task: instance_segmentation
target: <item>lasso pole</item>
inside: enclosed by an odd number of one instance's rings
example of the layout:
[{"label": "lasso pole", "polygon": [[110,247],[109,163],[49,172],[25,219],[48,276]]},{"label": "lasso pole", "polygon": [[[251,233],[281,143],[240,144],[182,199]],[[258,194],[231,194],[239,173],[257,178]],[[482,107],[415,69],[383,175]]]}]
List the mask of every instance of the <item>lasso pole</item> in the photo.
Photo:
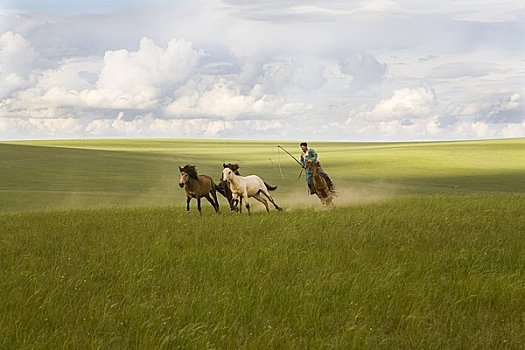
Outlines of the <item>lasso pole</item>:
[{"label": "lasso pole", "polygon": [[278,145],[277,147],[281,149],[286,152],[289,156],[297,162],[302,169],[303,167],[302,163],[297,160],[293,155],[281,146]]},{"label": "lasso pole", "polygon": [[301,168],[301,170],[300,174],[299,174],[297,179],[299,179],[301,176],[304,168],[301,162],[300,162],[288,151],[284,148],[282,146],[278,145],[278,149],[282,149],[284,151],[293,159],[298,163]]}]

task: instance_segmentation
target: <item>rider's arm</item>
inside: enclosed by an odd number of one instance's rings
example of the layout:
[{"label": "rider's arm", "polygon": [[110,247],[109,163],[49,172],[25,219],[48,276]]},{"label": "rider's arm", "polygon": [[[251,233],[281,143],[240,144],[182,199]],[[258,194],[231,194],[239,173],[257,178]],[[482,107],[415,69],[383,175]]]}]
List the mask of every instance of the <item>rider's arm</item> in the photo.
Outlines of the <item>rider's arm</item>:
[{"label": "rider's arm", "polygon": [[316,151],[314,149],[310,149],[308,153],[309,153],[309,160],[316,160],[318,159],[318,155]]}]

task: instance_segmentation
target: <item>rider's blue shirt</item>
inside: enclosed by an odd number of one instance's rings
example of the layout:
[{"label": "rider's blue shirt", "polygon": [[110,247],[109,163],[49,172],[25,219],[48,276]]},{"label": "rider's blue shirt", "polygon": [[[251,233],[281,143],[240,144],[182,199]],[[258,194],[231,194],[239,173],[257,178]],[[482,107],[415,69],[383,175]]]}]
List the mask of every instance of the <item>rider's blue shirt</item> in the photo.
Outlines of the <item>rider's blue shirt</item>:
[{"label": "rider's blue shirt", "polygon": [[[318,159],[318,155],[315,150],[310,148],[306,153],[301,153],[300,157],[302,166],[305,167],[306,163],[309,161],[314,161]],[[305,169],[306,177],[306,178],[309,183],[311,179],[313,174],[311,169]]]}]

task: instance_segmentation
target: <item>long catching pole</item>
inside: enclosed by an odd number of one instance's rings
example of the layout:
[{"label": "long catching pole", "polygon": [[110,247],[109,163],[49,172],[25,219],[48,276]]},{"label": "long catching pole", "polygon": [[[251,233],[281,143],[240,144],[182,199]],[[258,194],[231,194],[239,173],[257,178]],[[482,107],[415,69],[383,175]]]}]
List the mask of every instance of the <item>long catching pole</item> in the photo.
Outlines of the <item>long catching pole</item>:
[{"label": "long catching pole", "polygon": [[302,163],[297,160],[292,154],[282,147],[283,146],[277,145],[279,146],[276,146],[284,151],[293,159],[301,166],[301,168],[303,167]]},{"label": "long catching pole", "polygon": [[284,148],[282,146],[278,145],[277,147],[285,152],[293,159],[298,163],[301,168],[301,171],[299,175],[298,176],[298,180],[301,176],[304,168],[301,162],[300,162],[288,151]]}]

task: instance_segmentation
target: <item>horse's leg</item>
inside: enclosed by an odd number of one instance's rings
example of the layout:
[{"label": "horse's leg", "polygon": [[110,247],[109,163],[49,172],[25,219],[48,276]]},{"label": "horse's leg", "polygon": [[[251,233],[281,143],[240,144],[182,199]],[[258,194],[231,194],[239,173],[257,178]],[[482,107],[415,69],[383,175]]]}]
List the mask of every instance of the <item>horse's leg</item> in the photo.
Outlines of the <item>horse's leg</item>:
[{"label": "horse's leg", "polygon": [[321,204],[325,205],[324,204],[324,201],[323,196],[321,190],[317,189],[315,189],[315,194],[321,202]]},{"label": "horse's leg", "polygon": [[328,187],[325,180],[320,175],[316,175],[315,177],[314,175],[314,185],[316,193],[322,204],[322,205],[326,205],[327,204],[326,199],[328,196],[329,192],[327,188],[329,188]]},{"label": "horse's leg", "polygon": [[228,194],[227,199],[230,207],[230,211],[234,211],[235,209],[234,205],[233,204],[233,197],[231,191],[229,191]]},{"label": "horse's leg", "polygon": [[333,205],[332,201],[332,197],[333,196],[329,195],[326,200],[325,202],[326,202],[327,207],[332,207]]},{"label": "horse's leg", "polygon": [[197,197],[197,205],[199,213],[201,214],[201,197]]},{"label": "horse's leg", "polygon": [[217,207],[215,202],[213,200],[209,194],[208,193],[205,197],[210,203],[213,207],[216,212],[218,212],[218,207]]},{"label": "horse's leg", "polygon": [[242,203],[240,203],[240,199],[238,195],[238,194],[233,195],[233,192],[231,192],[232,194],[232,199],[231,203],[232,207],[232,210],[239,211],[240,206],[242,206]]},{"label": "horse's leg", "polygon": [[191,198],[190,196],[187,196],[187,212],[189,212],[190,208],[190,204]]},{"label": "horse's leg", "polygon": [[235,211],[242,213],[243,202],[243,198],[236,193],[233,193],[232,201],[233,203],[237,203],[235,207]]},{"label": "horse's leg", "polygon": [[246,192],[241,196],[241,203],[243,198],[244,200],[245,198],[246,204],[246,208],[248,212],[249,215],[251,215],[249,202],[248,201],[248,196]]},{"label": "horse's leg", "polygon": [[267,201],[263,198],[261,197],[260,192],[253,196],[253,198],[254,198],[260,202],[263,203],[267,211],[268,213],[269,211],[269,209]]},{"label": "horse's leg", "polygon": [[216,191],[222,194],[227,200],[230,207],[230,210],[234,210],[232,195],[232,193],[228,183],[221,180],[220,180],[219,184],[217,187],[222,190],[218,190]]},{"label": "horse's leg", "polygon": [[[226,184],[226,185],[224,188],[224,195],[227,200],[230,207],[230,210],[233,210],[233,202],[232,193],[229,187],[230,186]],[[221,186],[223,183],[224,182],[221,182]]]},{"label": "horse's leg", "polygon": [[326,203],[326,195],[324,190],[320,190],[319,192],[319,196],[323,205],[327,204]]},{"label": "horse's leg", "polygon": [[219,204],[218,199],[216,193],[216,192],[213,188],[211,192],[214,202],[215,200],[215,203],[212,203],[213,206],[216,212],[219,212]]},{"label": "horse's leg", "polygon": [[277,205],[274,200],[271,196],[268,191],[262,190],[259,191],[264,194],[270,201],[274,206],[276,210],[282,211],[281,210],[283,209]]},{"label": "horse's leg", "polygon": [[233,211],[238,211],[238,205],[239,199],[238,201],[237,196],[233,196],[233,194],[229,188],[229,196],[228,198],[230,206],[230,210]]},{"label": "horse's leg", "polygon": [[323,189],[323,190],[325,194],[324,201],[324,205],[328,207],[331,207],[332,205],[332,195],[329,189],[327,188]]},{"label": "horse's leg", "polygon": [[329,191],[326,189],[322,190],[325,191],[324,204],[327,207],[331,206],[330,205],[330,198]]}]

